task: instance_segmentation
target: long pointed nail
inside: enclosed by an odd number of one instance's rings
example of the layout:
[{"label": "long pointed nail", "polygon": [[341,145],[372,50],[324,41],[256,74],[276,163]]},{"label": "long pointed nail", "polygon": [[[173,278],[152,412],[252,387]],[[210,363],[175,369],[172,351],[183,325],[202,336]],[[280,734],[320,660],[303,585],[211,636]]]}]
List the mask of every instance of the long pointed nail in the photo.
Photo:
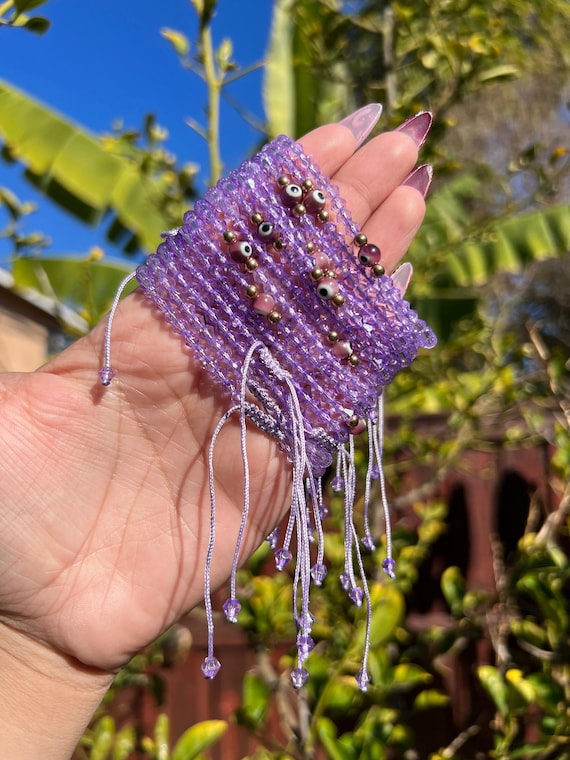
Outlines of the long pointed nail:
[{"label": "long pointed nail", "polygon": [[364,106],[343,119],[339,123],[349,129],[355,137],[357,149],[363,143],[377,123],[382,113],[382,104],[375,103]]},{"label": "long pointed nail", "polygon": [[433,121],[432,113],[426,111],[422,111],[403,122],[395,131],[403,132],[413,139],[419,149],[424,143]]},{"label": "long pointed nail", "polygon": [[401,183],[414,188],[420,192],[425,199],[433,178],[433,167],[427,163],[418,167],[408,175],[408,177]]},{"label": "long pointed nail", "polygon": [[393,272],[391,276],[395,286],[398,288],[402,296],[405,294],[411,279],[413,272],[412,263],[406,262]]}]

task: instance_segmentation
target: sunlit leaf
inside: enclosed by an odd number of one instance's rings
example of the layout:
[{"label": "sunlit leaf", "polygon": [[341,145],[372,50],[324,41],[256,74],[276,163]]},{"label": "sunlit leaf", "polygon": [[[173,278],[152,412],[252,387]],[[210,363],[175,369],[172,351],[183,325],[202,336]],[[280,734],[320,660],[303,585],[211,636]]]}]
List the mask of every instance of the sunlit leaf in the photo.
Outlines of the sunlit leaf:
[{"label": "sunlit leaf", "polygon": [[228,728],[226,721],[218,720],[210,720],[195,724],[182,735],[176,744],[172,751],[172,760],[195,760],[201,752],[214,744],[221,738]]}]

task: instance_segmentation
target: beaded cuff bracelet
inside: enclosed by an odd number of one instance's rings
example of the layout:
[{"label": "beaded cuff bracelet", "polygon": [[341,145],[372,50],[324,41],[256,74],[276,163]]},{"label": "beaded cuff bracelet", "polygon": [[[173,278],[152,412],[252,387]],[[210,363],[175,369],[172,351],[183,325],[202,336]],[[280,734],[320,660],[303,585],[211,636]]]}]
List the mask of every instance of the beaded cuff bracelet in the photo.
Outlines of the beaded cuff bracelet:
[{"label": "beaded cuff bracelet", "polygon": [[[274,437],[293,465],[290,517],[281,542],[276,530],[267,538],[275,553],[276,568],[281,571],[292,560],[291,543],[295,533],[297,558],[294,574],[294,613],[297,626],[297,665],[290,675],[296,687],[304,685],[308,674],[303,664],[312,648],[309,585],[321,585],[328,571],[324,563],[322,477],[337,458],[333,489],[345,493],[345,568],[340,580],[350,599],[359,607],[366,599],[368,614],[362,666],[356,678],[361,689],[366,689],[370,617],[370,599],[359,548],[375,549],[367,514],[371,479],[379,478],[386,524],[387,554],[382,566],[389,577],[394,577],[388,510],[382,471],[383,410],[381,393],[399,370],[411,364],[419,349],[435,346],[435,335],[402,298],[402,290],[383,270],[380,250],[360,233],[337,192],[298,143],[281,135],[207,192],[185,216],[182,227],[166,233],[157,251],[126,280],[136,278],[140,287],[217,383],[225,389],[232,403],[214,433],[209,452],[211,509],[210,538],[205,571],[205,598],[209,635],[208,653],[202,667],[205,677],[214,678],[221,666],[214,654],[210,575],[215,533],[215,498],[212,469],[213,451],[218,433],[232,414],[240,415],[245,484],[243,513],[234,556],[229,597],[222,607],[228,620],[236,623],[240,609],[235,590],[242,538],[248,517],[248,477],[245,427],[247,418]],[[368,430],[369,468],[366,480],[364,534],[360,544],[353,520],[355,494],[354,435]],[[104,365],[99,374],[102,385],[109,385],[114,374],[110,364],[110,332],[120,290],[107,321]]]}]

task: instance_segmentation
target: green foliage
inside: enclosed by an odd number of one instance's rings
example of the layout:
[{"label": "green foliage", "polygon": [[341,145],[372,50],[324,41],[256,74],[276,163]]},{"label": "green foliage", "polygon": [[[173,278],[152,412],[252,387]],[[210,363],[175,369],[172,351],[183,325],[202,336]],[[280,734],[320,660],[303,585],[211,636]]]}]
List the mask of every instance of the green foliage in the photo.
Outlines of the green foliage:
[{"label": "green foliage", "polygon": [[45,4],[48,0],[6,0],[0,3],[0,28],[3,26],[10,26],[14,28],[21,28],[37,34],[42,34],[48,31],[50,24],[49,20],[41,16],[28,16],[27,12],[35,9]]}]

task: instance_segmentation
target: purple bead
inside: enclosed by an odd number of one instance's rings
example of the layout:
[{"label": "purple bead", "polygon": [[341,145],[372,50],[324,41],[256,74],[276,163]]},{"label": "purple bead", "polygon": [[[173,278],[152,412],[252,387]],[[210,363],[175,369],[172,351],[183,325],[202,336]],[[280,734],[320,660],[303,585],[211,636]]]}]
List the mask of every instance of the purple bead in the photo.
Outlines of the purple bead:
[{"label": "purple bead", "polygon": [[278,528],[276,528],[267,536],[266,540],[269,546],[272,550],[275,550],[278,540]]},{"label": "purple bead", "polygon": [[373,537],[369,533],[362,537],[361,542],[364,548],[371,552],[375,550],[376,546]]},{"label": "purple bead", "polygon": [[385,573],[389,577],[393,579],[395,578],[395,571],[396,563],[393,558],[385,558],[382,563],[382,568]]},{"label": "purple bead", "polygon": [[367,692],[368,685],[371,681],[369,673],[365,669],[361,669],[356,673],[355,678],[360,690],[363,692]]},{"label": "purple bead", "polygon": [[344,488],[344,479],[340,476],[334,476],[331,481],[331,487],[333,492],[337,493],[341,492]]},{"label": "purple bead", "polygon": [[323,582],[327,575],[327,569],[325,565],[321,563],[315,563],[312,567],[310,572],[314,583],[317,586],[321,586]]},{"label": "purple bead", "polygon": [[362,605],[364,594],[362,588],[355,586],[348,591],[348,596],[351,601],[358,607]]},{"label": "purple bead", "polygon": [[221,667],[220,663],[217,658],[213,657],[206,657],[201,665],[201,669],[206,679],[210,680],[214,678],[218,673]]},{"label": "purple bead", "polygon": [[304,661],[308,656],[313,649],[315,645],[314,641],[312,637],[307,635],[299,635],[297,639],[297,649],[300,661]]},{"label": "purple bead", "polygon": [[343,590],[348,591],[350,587],[351,584],[349,575],[346,573],[342,573],[339,577],[340,582],[343,589]]},{"label": "purple bead", "polygon": [[106,366],[99,370],[98,374],[100,381],[103,386],[109,386],[111,382],[115,375],[114,370],[110,367]]},{"label": "purple bead", "polygon": [[292,554],[290,550],[283,548],[281,548],[276,551],[274,556],[275,560],[276,567],[278,571],[283,571],[285,567],[292,559]]},{"label": "purple bead", "polygon": [[238,619],[239,612],[241,611],[241,604],[237,599],[233,599],[229,598],[224,603],[222,607],[227,620],[232,623],[237,623]]},{"label": "purple bead", "polygon": [[307,612],[302,614],[297,617],[297,623],[300,628],[304,631],[310,631],[311,628],[314,622],[314,617],[311,613],[307,611]]},{"label": "purple bead", "polygon": [[291,675],[291,679],[295,688],[299,689],[305,684],[307,680],[309,675],[307,670],[303,667],[297,667],[292,670]]}]

